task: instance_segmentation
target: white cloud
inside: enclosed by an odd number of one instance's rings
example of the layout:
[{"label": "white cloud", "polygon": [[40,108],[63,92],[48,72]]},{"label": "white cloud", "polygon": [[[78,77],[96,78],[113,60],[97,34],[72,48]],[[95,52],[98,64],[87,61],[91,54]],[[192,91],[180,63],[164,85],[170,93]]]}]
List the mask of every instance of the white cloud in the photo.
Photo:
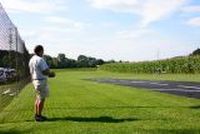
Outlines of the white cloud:
[{"label": "white cloud", "polygon": [[87,27],[89,24],[84,23],[79,21],[74,20],[63,17],[51,16],[48,17],[47,18],[46,16],[45,21],[54,25],[54,27],[57,27],[58,29],[67,30],[67,29],[71,31],[74,31],[81,30]]},{"label": "white cloud", "polygon": [[152,30],[145,28],[141,28],[137,29],[134,29],[121,31],[117,32],[118,39],[119,38],[126,39],[130,39],[143,37],[148,34],[152,34],[154,32]]},{"label": "white cloud", "polygon": [[139,4],[138,0],[125,0],[127,1],[123,0],[88,0],[93,7],[101,9],[110,9],[117,12],[135,12],[134,7],[138,5]]},{"label": "white cloud", "polygon": [[46,21],[60,24],[71,23],[72,21],[66,18],[62,17],[52,16],[50,16],[45,19]]},{"label": "white cloud", "polygon": [[14,12],[23,12],[40,13],[47,13],[56,11],[61,10],[64,8],[66,8],[63,3],[62,0],[61,0],[57,2],[52,2],[48,0],[43,0],[41,1],[37,0],[33,1],[21,0],[1,0],[1,2],[3,6],[7,11]]},{"label": "white cloud", "polygon": [[195,13],[200,12],[200,5],[197,5],[193,6],[187,6],[182,8],[182,11],[190,13]]},{"label": "white cloud", "polygon": [[144,9],[140,12],[142,12],[141,14],[143,18],[142,25],[145,26],[152,22],[159,20],[170,15],[179,9],[181,5],[186,1],[184,0],[167,0],[163,1],[159,0],[148,0],[144,7]]},{"label": "white cloud", "polygon": [[134,14],[138,15],[142,18],[141,25],[142,26],[144,27],[148,25],[153,22],[158,21],[166,17],[179,10],[180,10],[181,6],[186,3],[187,0],[141,0],[143,1],[139,0],[87,0],[90,4],[92,6],[95,8],[101,9],[105,9],[110,10],[116,12],[122,12]]},{"label": "white cloud", "polygon": [[200,17],[196,17],[191,19],[187,22],[188,25],[195,26],[200,26]]}]

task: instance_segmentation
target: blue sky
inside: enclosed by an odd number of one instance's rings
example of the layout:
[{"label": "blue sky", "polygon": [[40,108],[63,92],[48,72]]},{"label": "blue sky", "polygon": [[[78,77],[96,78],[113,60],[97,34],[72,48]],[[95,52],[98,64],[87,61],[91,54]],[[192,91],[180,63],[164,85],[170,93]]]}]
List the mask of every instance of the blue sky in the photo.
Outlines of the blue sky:
[{"label": "blue sky", "polygon": [[122,60],[137,61],[161,59],[183,55],[187,55],[200,46],[200,1],[196,0],[123,0],[40,0],[1,0],[1,2],[13,22],[17,27],[29,50],[31,53],[36,44],[43,44],[46,50],[45,53],[55,57],[59,53],[65,53],[67,57],[76,59],[79,54],[83,54],[88,56],[92,56],[106,60],[114,59],[115,60]]}]

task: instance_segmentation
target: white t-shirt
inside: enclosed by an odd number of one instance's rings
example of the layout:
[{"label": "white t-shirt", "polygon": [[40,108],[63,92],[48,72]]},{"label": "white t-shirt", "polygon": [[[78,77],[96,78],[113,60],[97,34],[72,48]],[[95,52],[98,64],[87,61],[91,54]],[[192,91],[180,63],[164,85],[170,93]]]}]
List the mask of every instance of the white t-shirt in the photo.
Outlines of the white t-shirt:
[{"label": "white t-shirt", "polygon": [[42,80],[47,79],[47,75],[46,77],[42,72],[49,68],[46,62],[42,57],[35,55],[30,59],[29,63],[30,73],[33,81],[34,80]]}]

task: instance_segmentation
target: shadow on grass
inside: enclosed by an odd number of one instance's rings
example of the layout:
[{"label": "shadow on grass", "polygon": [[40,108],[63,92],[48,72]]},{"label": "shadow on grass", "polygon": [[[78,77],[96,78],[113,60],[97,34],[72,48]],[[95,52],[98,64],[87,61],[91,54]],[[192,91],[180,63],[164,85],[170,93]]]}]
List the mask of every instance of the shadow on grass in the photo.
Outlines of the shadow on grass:
[{"label": "shadow on grass", "polygon": [[3,131],[0,130],[0,134],[21,134],[23,132],[13,130],[9,130]]},{"label": "shadow on grass", "polygon": [[140,133],[155,134],[199,134],[200,130],[198,129],[170,129],[172,130],[168,129],[159,129],[147,130],[140,129],[136,130],[138,132],[136,133]]},{"label": "shadow on grass", "polygon": [[29,133],[32,131],[30,130],[21,131],[17,130],[0,130],[0,134],[16,134]]},{"label": "shadow on grass", "polygon": [[94,107],[90,106],[92,107],[66,107],[68,108],[62,107],[50,107],[47,109],[51,110],[49,109],[54,109],[67,110],[65,109],[70,110],[108,110],[123,109],[163,109],[167,108],[166,109],[174,108],[178,109],[176,108],[190,108],[192,107],[184,106],[115,106],[111,107],[113,106],[108,107],[110,106],[104,107],[100,107],[96,106]]},{"label": "shadow on grass", "polygon": [[55,118],[50,118],[46,121],[54,122],[55,121],[68,121],[83,122],[94,122],[109,123],[118,123],[125,122],[130,121],[128,122],[135,121],[139,120],[140,119],[132,118],[116,119],[115,119],[111,117],[105,116],[101,116],[103,117],[71,117]]},{"label": "shadow on grass", "polygon": [[189,108],[194,109],[200,109],[200,105],[196,105],[198,106],[192,106]]}]

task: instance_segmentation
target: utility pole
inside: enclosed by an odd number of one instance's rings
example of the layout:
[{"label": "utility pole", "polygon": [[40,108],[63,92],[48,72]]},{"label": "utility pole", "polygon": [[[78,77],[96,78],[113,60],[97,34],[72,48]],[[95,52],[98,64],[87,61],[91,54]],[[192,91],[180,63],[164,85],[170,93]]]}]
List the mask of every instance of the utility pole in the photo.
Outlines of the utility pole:
[{"label": "utility pole", "polygon": [[157,52],[157,60],[159,65],[158,66],[158,70],[157,68],[158,74],[161,74],[162,70],[161,66],[160,65],[160,49],[158,49]]},{"label": "utility pole", "polygon": [[12,62],[11,55],[12,51],[13,39],[13,35],[12,31],[13,33],[11,26],[9,29],[9,58],[10,64],[10,68],[12,67],[12,63],[11,60]]},{"label": "utility pole", "polygon": [[159,60],[160,56],[160,49],[158,49],[157,52],[157,60]]},{"label": "utility pole", "polygon": [[16,90],[16,94],[19,94],[20,91],[18,83],[18,79],[21,79],[17,77],[20,77],[20,73],[18,67],[18,32],[16,27],[14,28],[15,30],[15,42],[16,48],[15,52],[16,58],[15,56],[16,60],[16,69],[15,67],[17,75],[16,83],[17,89]]}]

